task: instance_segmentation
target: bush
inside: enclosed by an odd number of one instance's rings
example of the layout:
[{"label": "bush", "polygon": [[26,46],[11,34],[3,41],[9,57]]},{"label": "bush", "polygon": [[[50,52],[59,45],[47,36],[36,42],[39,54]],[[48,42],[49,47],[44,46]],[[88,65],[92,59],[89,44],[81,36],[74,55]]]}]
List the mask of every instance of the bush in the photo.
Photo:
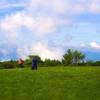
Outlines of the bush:
[{"label": "bush", "polygon": [[17,61],[4,61],[6,62],[1,62],[0,65],[0,69],[7,69],[14,68],[18,67]]},{"label": "bush", "polygon": [[57,66],[61,65],[61,62],[57,60],[53,60],[47,59],[44,61],[44,66]]}]

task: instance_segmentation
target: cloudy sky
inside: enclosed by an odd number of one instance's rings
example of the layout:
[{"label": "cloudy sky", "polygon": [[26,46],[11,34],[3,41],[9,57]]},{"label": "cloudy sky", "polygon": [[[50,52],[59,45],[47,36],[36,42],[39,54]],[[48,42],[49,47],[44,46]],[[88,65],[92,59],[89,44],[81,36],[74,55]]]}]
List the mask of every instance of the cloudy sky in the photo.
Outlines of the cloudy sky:
[{"label": "cloudy sky", "polygon": [[71,48],[80,50],[86,54],[87,58],[87,59],[100,60],[100,0],[0,0],[0,58],[1,60],[14,59],[21,57],[26,59],[28,55],[35,54],[39,54],[39,57],[40,55],[42,59],[48,58],[53,59],[61,59],[63,54],[65,53],[68,48]]}]

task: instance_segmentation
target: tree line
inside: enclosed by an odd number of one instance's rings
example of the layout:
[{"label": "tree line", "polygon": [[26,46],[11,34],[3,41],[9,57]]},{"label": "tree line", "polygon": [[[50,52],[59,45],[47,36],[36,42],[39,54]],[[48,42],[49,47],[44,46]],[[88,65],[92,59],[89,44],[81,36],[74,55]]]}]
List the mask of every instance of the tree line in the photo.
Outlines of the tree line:
[{"label": "tree line", "polygon": [[[38,66],[42,67],[46,67],[61,66],[100,66],[100,61],[95,61],[97,62],[91,61],[86,61],[85,58],[85,54],[84,54],[81,52],[77,50],[68,49],[67,51],[63,56],[62,60],[61,61],[57,60],[55,60],[45,59],[44,61],[37,55],[31,55],[28,57],[29,58],[25,60],[24,67],[28,67],[31,66],[32,60],[32,58],[36,58],[38,61]],[[17,60],[9,60],[11,61],[6,61],[0,62],[0,69],[4,69],[5,67],[5,69],[10,68],[18,68],[19,67],[18,62]]]}]

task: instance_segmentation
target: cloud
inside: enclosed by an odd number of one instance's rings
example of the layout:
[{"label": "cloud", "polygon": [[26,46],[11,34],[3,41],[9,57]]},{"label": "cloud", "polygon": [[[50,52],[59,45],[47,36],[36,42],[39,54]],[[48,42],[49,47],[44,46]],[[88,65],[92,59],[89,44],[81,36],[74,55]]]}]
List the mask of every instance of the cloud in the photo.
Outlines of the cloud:
[{"label": "cloud", "polygon": [[[57,48],[54,49],[56,50],[51,50],[51,47],[48,47],[48,43],[46,44],[42,44],[41,41],[45,38],[39,39],[41,43],[38,43],[38,38],[43,37],[45,37],[45,35],[50,35],[56,33],[56,31],[59,27],[60,23],[59,24],[59,19],[57,16],[56,18],[51,15],[42,14],[42,12],[38,15],[32,14],[31,8],[29,11],[27,6],[27,10],[23,11],[20,11],[16,13],[13,13],[4,17],[1,21],[0,19],[0,33],[4,38],[6,42],[7,40],[7,44],[14,44],[17,49],[16,50],[18,57],[22,56],[20,57],[27,58],[29,54],[30,55],[36,53],[34,54],[39,54],[42,58],[43,59],[47,58],[54,59],[58,59],[62,58],[60,56],[62,53],[62,51]],[[45,3],[47,3],[49,4],[48,0],[47,1],[47,2],[44,0],[44,3],[40,0],[35,0],[33,4],[32,3],[29,3],[35,6],[35,5],[40,4],[40,6],[42,2],[42,6]],[[59,4],[56,5],[56,1],[55,4],[53,4],[52,4],[52,7],[57,7],[54,9],[58,11],[60,2],[62,1],[60,0]],[[8,5],[12,7],[12,6],[16,6],[18,4],[14,5],[9,4],[1,7],[7,8]],[[12,48],[13,50],[13,46],[8,49]],[[52,0],[52,3],[54,2]],[[30,37],[28,37],[29,34]],[[25,44],[25,45],[22,44],[26,43]],[[27,32],[27,35],[26,34]]]},{"label": "cloud", "polygon": [[45,10],[50,11],[51,10],[53,12],[60,13],[65,12],[66,8],[65,0],[30,0],[29,4],[28,2],[28,7],[31,11],[33,7],[33,11],[34,9],[37,10],[41,10],[39,11],[43,10],[47,11]]},{"label": "cloud", "polygon": [[[95,14],[100,13],[100,7],[99,4],[100,6],[100,1],[98,0],[87,0],[89,1],[85,0],[77,0],[79,1],[75,0],[76,1],[67,0],[66,4],[66,8],[65,9],[67,10],[64,10],[68,12],[66,13],[77,14],[90,13]],[[64,2],[65,2],[65,1],[64,0]]]},{"label": "cloud", "polygon": [[90,45],[91,48],[96,49],[100,49],[100,45],[95,42],[91,42]]},{"label": "cloud", "polygon": [[82,43],[80,45],[81,48],[85,48],[86,46],[86,44]]},{"label": "cloud", "polygon": [[50,49],[46,43],[45,44],[40,42],[37,42],[37,43],[27,47],[28,46],[23,46],[23,48],[17,49],[17,51],[18,55],[24,59],[25,59],[29,56],[27,55],[38,55],[43,59],[41,60],[50,59],[54,60],[52,59],[61,60],[63,53],[63,51],[57,48],[55,49]]},{"label": "cloud", "polygon": [[18,32],[19,31],[20,31],[22,27],[26,27],[27,29],[31,31],[35,34],[40,35],[44,35],[55,31],[57,26],[57,25],[53,18],[48,16],[38,16],[36,17],[28,15],[25,14],[27,13],[19,12],[18,13],[10,15],[11,16],[8,16],[0,22],[0,26],[1,30],[8,33],[10,37],[14,37],[17,36]]},{"label": "cloud", "polygon": [[49,16],[45,17],[39,16],[34,20],[33,31],[35,31],[36,34],[41,35],[42,35],[54,32],[56,30],[57,26],[57,25],[52,17],[47,17]]},{"label": "cloud", "polygon": [[52,10],[50,11],[55,12],[60,14],[64,13],[69,14],[75,14],[90,13],[100,13],[100,8],[99,4],[100,6],[100,1],[98,0],[87,0],[89,1],[83,0],[77,0],[79,1],[75,0],[76,1],[68,0],[31,0],[28,4],[29,8],[32,9],[32,8],[36,10],[36,9],[43,10]]},{"label": "cloud", "polygon": [[[17,7],[17,8],[21,7],[25,7],[26,8],[22,11],[14,12],[13,10],[9,10],[9,12],[12,12],[8,15],[7,13],[1,20],[0,18],[0,34],[2,38],[4,39],[0,38],[1,41],[4,40],[9,44],[14,44],[17,49],[16,53],[17,51],[18,56],[22,56],[23,58],[27,58],[28,55],[33,54],[39,54],[42,58],[42,59],[46,58],[55,59],[61,59],[60,57],[63,53],[63,52],[60,46],[66,47],[72,45],[77,45],[80,41],[79,37],[83,37],[82,42],[85,36],[86,40],[89,36],[90,38],[90,34],[95,32],[95,30],[92,25],[91,23],[78,22],[75,20],[79,20],[76,15],[78,15],[78,16],[85,13],[91,13],[93,14],[100,13],[100,9],[99,4],[100,6],[100,1],[98,0],[74,0],[76,1],[70,0],[33,0],[25,1],[23,0],[23,2],[12,3],[8,2],[4,3],[0,3],[0,9],[5,9]],[[99,48],[99,45],[96,43],[94,42],[90,44],[90,47],[95,48]],[[51,41],[55,40],[55,44],[52,44],[51,43],[50,47],[48,42],[50,38],[51,40]],[[80,47],[86,47],[85,44],[81,44]],[[54,45],[55,45],[55,48],[53,50],[52,47]],[[87,34],[83,34],[82,33],[88,33],[89,35],[88,37]],[[67,39],[65,37],[64,34],[66,34]],[[77,36],[76,33],[77,33],[79,34]],[[71,43],[68,42],[71,40]],[[79,23],[83,23],[82,25]],[[45,43],[43,42],[41,41],[45,41]],[[79,33],[81,33],[82,34],[80,35]],[[65,39],[63,42],[64,37]],[[66,39],[67,41],[67,43],[66,44]],[[13,45],[12,47],[9,48],[13,48]],[[85,25],[88,24],[90,25]],[[93,37],[94,39],[94,34]],[[56,38],[53,37],[55,36]]]},{"label": "cloud", "polygon": [[33,45],[32,51],[33,49],[34,53],[36,53],[40,55],[42,59],[48,58],[51,59],[61,59],[62,57],[63,52],[60,50],[58,49],[60,48],[50,49],[46,44],[42,43],[44,44],[40,43],[37,43],[34,47]]},{"label": "cloud", "polygon": [[98,0],[87,0],[89,1],[83,0],[77,0],[79,1],[75,0],[76,1],[68,0],[31,0],[28,4],[29,9],[31,9],[35,10],[33,9],[41,11],[43,10],[48,11],[52,10],[50,11],[55,12],[56,12],[57,15],[57,13],[62,14],[75,14],[90,13],[100,13],[100,8],[99,4],[100,6],[100,1]]},{"label": "cloud", "polygon": [[89,1],[85,0],[73,0],[75,1],[71,0],[28,0],[30,1],[22,0],[24,1],[20,1],[16,3],[2,2],[0,4],[0,9],[10,8],[17,7],[17,8],[19,7],[23,7],[30,12],[32,12],[36,11],[37,14],[37,12],[41,13],[42,10],[42,14],[44,12],[49,13],[47,12],[51,13],[52,12],[58,14],[66,14],[64,13],[69,14],[75,14],[90,13],[94,13],[92,14],[96,13],[100,13],[100,8],[99,4],[100,6],[100,1],[98,0],[87,0]]}]

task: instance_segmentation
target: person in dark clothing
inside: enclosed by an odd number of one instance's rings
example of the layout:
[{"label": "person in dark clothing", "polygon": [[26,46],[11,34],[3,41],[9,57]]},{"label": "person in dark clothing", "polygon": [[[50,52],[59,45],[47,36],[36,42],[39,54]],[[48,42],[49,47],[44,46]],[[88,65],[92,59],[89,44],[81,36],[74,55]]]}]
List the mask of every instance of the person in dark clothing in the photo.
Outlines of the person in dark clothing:
[{"label": "person in dark clothing", "polygon": [[35,58],[33,58],[32,61],[32,70],[36,69],[37,71],[37,68],[38,64],[37,66],[38,60]]}]

